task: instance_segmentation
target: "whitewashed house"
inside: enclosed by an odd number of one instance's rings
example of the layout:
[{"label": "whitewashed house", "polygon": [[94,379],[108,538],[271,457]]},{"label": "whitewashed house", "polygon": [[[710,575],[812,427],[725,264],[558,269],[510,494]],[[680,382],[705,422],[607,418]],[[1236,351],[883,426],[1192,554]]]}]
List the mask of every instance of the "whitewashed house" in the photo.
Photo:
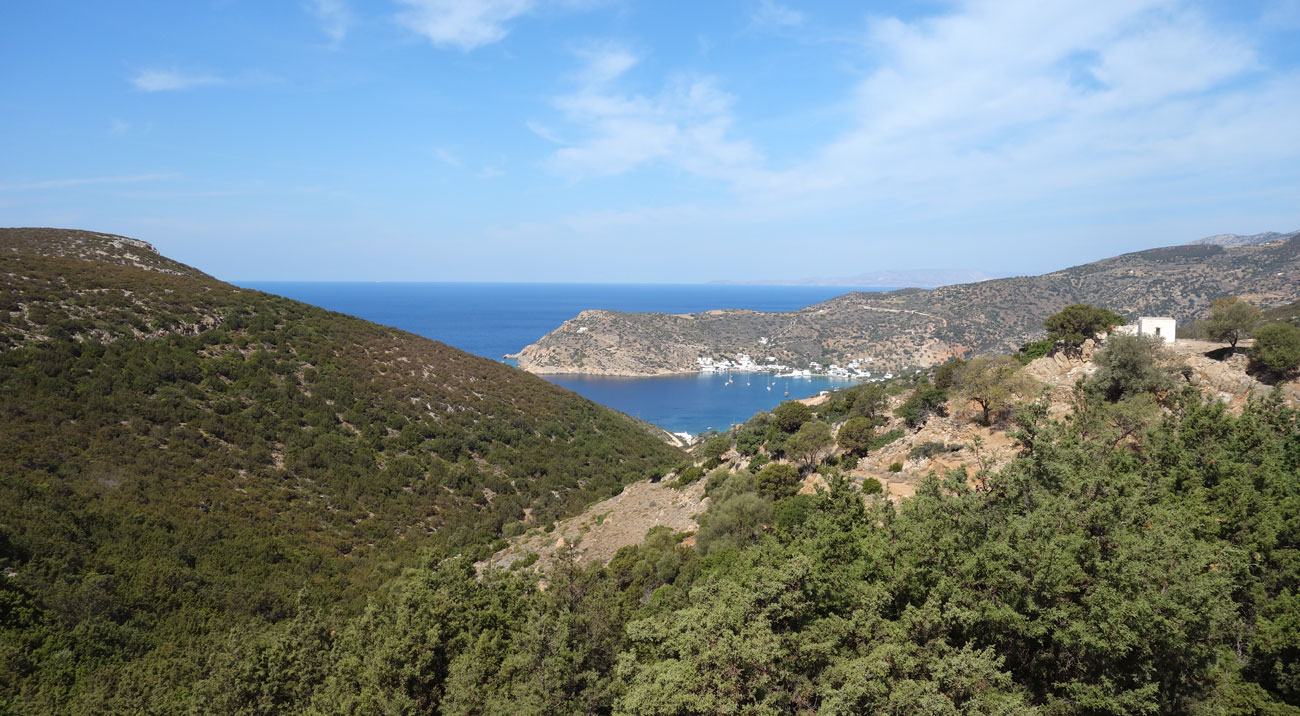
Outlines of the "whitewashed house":
[{"label": "whitewashed house", "polygon": [[1171,317],[1140,317],[1136,324],[1132,324],[1116,327],[1115,331],[1119,333],[1154,336],[1161,339],[1167,343],[1175,343],[1176,321]]}]

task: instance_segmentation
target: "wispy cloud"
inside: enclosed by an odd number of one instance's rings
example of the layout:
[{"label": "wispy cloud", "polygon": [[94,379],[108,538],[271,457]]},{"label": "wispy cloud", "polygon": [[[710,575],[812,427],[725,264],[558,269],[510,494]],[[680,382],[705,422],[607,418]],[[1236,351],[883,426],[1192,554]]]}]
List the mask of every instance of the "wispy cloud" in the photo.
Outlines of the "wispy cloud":
[{"label": "wispy cloud", "polygon": [[30,191],[71,188],[88,185],[134,183],[173,179],[177,175],[168,173],[155,173],[151,174],[120,175],[112,176],[62,178],[0,185],[0,191]]},{"label": "wispy cloud", "polygon": [[131,80],[132,85],[138,90],[148,92],[175,91],[184,90],[198,87],[227,84],[229,80],[212,74],[196,73],[190,73],[177,70],[165,70],[149,69],[140,71]]},{"label": "wispy cloud", "polygon": [[507,35],[511,21],[533,10],[538,0],[398,0],[406,9],[397,16],[401,24],[431,41],[435,46],[456,48],[466,51],[498,42]]},{"label": "wispy cloud", "polygon": [[1223,166],[1245,168],[1258,159],[1274,160],[1300,146],[1300,131],[1289,119],[1300,113],[1300,85],[1293,81],[1256,82],[1259,60],[1250,44],[1209,24],[1188,5],[1170,0],[1102,0],[1084,5],[1071,2],[1008,3],[976,1],[965,2],[949,14],[911,22],[888,18],[873,19],[864,42],[876,62],[850,95],[856,125],[792,168],[751,172],[735,184],[742,194],[764,201],[801,195],[822,202],[940,204],[949,209],[1051,196],[1064,201],[1064,192],[1130,186],[1148,191],[1152,177],[1180,176],[1180,181],[1218,182]]},{"label": "wispy cloud", "polygon": [[756,28],[775,28],[794,27],[802,24],[805,19],[803,13],[777,3],[773,0],[761,0],[751,14],[750,21],[750,26]]},{"label": "wispy cloud", "polygon": [[333,45],[337,46],[346,36],[354,22],[352,14],[345,0],[310,0],[306,6],[307,11],[317,20],[323,33],[330,38]]},{"label": "wispy cloud", "polygon": [[[617,45],[579,51],[584,62],[575,91],[556,98],[555,104],[579,139],[568,142],[552,156],[552,164],[559,172],[575,176],[623,174],[647,163],[660,163],[707,176],[726,176],[759,160],[757,153],[750,144],[730,138],[732,98],[717,88],[713,78],[683,75],[671,78],[660,92],[650,97],[621,89],[618,81],[638,63],[638,57]],[[548,131],[542,137],[560,142],[560,137]]]}]

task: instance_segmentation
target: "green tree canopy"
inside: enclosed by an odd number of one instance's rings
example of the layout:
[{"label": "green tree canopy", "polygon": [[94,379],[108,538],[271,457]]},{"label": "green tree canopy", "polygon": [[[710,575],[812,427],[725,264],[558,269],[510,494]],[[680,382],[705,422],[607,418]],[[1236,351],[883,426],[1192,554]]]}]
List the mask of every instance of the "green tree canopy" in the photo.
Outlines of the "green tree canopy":
[{"label": "green tree canopy", "polygon": [[867,455],[875,432],[873,422],[865,417],[855,416],[848,419],[840,428],[836,437],[837,444],[847,452],[858,457],[863,457]]},{"label": "green tree canopy", "polygon": [[774,424],[782,431],[788,433],[794,433],[805,423],[813,419],[812,409],[798,401],[791,400],[780,403],[773,411]]},{"label": "green tree canopy", "polygon": [[834,445],[831,429],[827,423],[820,421],[810,421],[801,426],[797,432],[787,441],[786,448],[787,453],[803,462],[806,467],[811,468],[818,462],[823,452]]},{"label": "green tree canopy", "polygon": [[1062,342],[1071,347],[1078,347],[1093,336],[1123,323],[1123,318],[1112,311],[1085,304],[1073,304],[1046,319],[1044,323],[1049,339]]},{"label": "green tree canopy", "polygon": [[1211,305],[1211,315],[1204,325],[1204,334],[1209,340],[1229,343],[1235,349],[1239,340],[1250,332],[1261,321],[1261,312],[1257,307],[1233,295],[1215,300]]},{"label": "green tree canopy", "polygon": [[1255,362],[1269,370],[1284,373],[1292,371],[1300,367],[1300,328],[1287,323],[1271,323],[1257,329],[1255,333],[1255,342],[1252,353]]},{"label": "green tree canopy", "polygon": [[771,499],[775,500],[794,495],[797,491],[800,481],[799,471],[791,465],[784,463],[772,463],[760,470],[755,478],[755,485],[758,493]]},{"label": "green tree canopy", "polygon": [[953,384],[960,397],[978,404],[982,410],[982,423],[989,424],[993,415],[1004,412],[1010,408],[1017,394],[1024,395],[1030,391],[1032,384],[1020,371],[1021,366],[1018,360],[1011,356],[978,357],[964,363],[953,377]]},{"label": "green tree canopy", "polygon": [[1114,401],[1144,393],[1158,393],[1173,390],[1177,385],[1178,367],[1172,364],[1172,358],[1161,339],[1153,336],[1114,334],[1109,338],[1106,347],[1096,353],[1094,360],[1098,367],[1088,382],[1089,389],[1097,391],[1109,400]]}]

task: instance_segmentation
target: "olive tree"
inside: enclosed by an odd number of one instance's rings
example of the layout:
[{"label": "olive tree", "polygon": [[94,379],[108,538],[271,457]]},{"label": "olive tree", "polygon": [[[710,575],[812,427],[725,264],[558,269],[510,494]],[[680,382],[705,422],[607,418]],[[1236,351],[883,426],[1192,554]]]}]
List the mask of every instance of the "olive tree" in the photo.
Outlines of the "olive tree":
[{"label": "olive tree", "polygon": [[1211,315],[1203,327],[1204,334],[1209,340],[1229,343],[1234,350],[1239,340],[1250,332],[1261,320],[1261,311],[1251,304],[1234,296],[1230,296],[1214,300],[1211,305]]},{"label": "olive tree", "polygon": [[786,452],[792,456],[802,460],[805,466],[811,468],[818,462],[823,452],[834,445],[831,429],[827,423],[820,421],[811,421],[802,425],[795,434],[790,437],[786,444]]},{"label": "olive tree", "polygon": [[990,423],[993,415],[1005,412],[1011,407],[1016,396],[1028,393],[1032,385],[1020,370],[1019,360],[1011,356],[994,357],[977,357],[965,363],[953,376],[953,385],[959,397],[977,403],[982,409],[982,423],[986,425]]}]

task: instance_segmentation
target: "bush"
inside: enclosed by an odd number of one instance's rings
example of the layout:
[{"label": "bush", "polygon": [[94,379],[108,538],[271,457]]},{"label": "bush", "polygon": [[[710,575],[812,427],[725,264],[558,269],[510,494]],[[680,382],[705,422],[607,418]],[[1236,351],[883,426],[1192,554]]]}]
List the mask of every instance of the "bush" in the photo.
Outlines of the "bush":
[{"label": "bush", "polygon": [[1055,341],[1051,339],[1044,339],[1037,341],[1027,342],[1020,347],[1017,357],[1022,365],[1027,364],[1038,358],[1043,357],[1051,353],[1055,346]]},{"label": "bush", "polygon": [[909,458],[915,458],[926,459],[942,453],[959,451],[962,447],[958,445],[949,446],[941,442],[935,442],[931,441],[922,443],[912,448],[909,452]]},{"label": "bush", "polygon": [[1106,347],[1095,354],[1094,361],[1099,367],[1087,383],[1089,389],[1098,392],[1112,402],[1143,393],[1155,393],[1171,391],[1176,385],[1177,369],[1169,364],[1170,357],[1161,339],[1153,336],[1115,334],[1110,337]]},{"label": "bush", "polygon": [[700,448],[699,455],[706,460],[716,459],[720,461],[721,457],[731,449],[731,438],[724,436],[718,436],[711,439]]},{"label": "bush", "polygon": [[896,461],[889,465],[888,471],[892,473],[900,473],[903,468],[903,463]]},{"label": "bush", "polygon": [[756,473],[771,461],[766,455],[757,455],[751,458],[747,466],[748,471],[752,473]]},{"label": "bush", "polygon": [[919,381],[912,394],[905,403],[896,410],[895,414],[904,420],[908,427],[916,428],[924,424],[931,415],[946,415],[947,392],[934,386],[928,380]]},{"label": "bush", "polygon": [[883,491],[883,484],[877,479],[868,477],[863,480],[862,488],[863,493],[869,495],[881,494]]},{"label": "bush", "polygon": [[710,495],[727,481],[733,475],[730,471],[724,468],[719,468],[709,473],[705,487],[705,496]]},{"label": "bush", "polygon": [[677,481],[679,485],[685,485],[690,484],[698,480],[704,476],[704,469],[699,466],[691,466],[679,473]]},{"label": "bush", "polygon": [[1255,341],[1252,351],[1252,360],[1258,366],[1277,373],[1288,373],[1300,367],[1300,328],[1286,323],[1272,323],[1259,328],[1255,333]]},{"label": "bush", "polygon": [[799,471],[789,464],[779,463],[774,463],[767,466],[757,473],[754,483],[757,491],[761,494],[775,500],[793,495],[797,492],[800,481]]}]

